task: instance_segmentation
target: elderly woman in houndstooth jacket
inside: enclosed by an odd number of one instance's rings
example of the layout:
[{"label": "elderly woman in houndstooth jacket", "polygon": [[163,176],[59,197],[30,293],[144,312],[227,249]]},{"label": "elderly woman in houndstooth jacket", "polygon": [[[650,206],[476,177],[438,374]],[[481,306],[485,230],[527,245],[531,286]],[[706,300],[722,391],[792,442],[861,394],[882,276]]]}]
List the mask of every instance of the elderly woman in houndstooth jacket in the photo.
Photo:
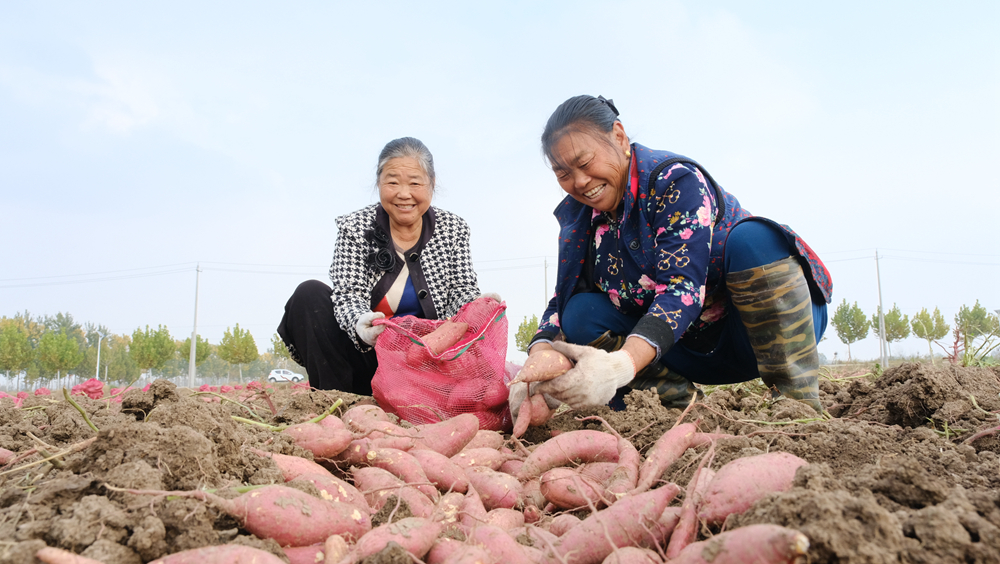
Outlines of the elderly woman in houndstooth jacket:
[{"label": "elderly woman in houndstooth jacket", "polygon": [[371,395],[371,381],[378,365],[373,347],[384,326],[372,324],[375,319],[405,315],[431,319],[451,317],[464,305],[480,297],[469,246],[470,231],[464,219],[431,205],[435,184],[433,156],[419,139],[406,137],[389,142],[380,153],[376,176],[381,202],[337,218],[338,233],[330,275],[334,287],[312,279],[299,285],[287,303],[278,332],[296,361],[307,369],[312,387]]}]

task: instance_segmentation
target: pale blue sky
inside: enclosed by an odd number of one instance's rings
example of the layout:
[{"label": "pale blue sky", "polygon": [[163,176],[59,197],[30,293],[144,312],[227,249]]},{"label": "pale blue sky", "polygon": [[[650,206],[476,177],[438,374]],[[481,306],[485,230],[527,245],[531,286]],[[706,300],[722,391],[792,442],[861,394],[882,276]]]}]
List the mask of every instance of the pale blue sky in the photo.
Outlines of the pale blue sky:
[{"label": "pale blue sky", "polygon": [[[544,309],[543,257],[555,261],[557,226],[550,213],[563,195],[540,155],[538,137],[550,112],[564,99],[582,92],[614,98],[627,132],[640,143],[694,157],[750,211],[792,225],[825,260],[833,273],[835,302],[855,301],[870,314],[876,307],[874,249],[882,250],[882,298],[909,313],[938,306],[949,321],[961,305],[980,301],[990,309],[999,309],[1000,250],[996,228],[1000,181],[992,166],[1000,147],[1000,2],[607,2],[470,3],[336,2],[4,3],[0,8],[0,200],[7,236],[0,250],[0,315],[68,313],[120,333],[163,323],[180,339],[192,331],[195,262],[202,261],[199,330],[213,343],[235,322],[251,330],[263,352],[281,316],[284,301],[301,279],[325,279],[336,235],[333,218],[375,201],[372,185],[376,157],[384,142],[407,134],[421,138],[435,155],[440,186],[434,204],[466,217],[473,230],[473,252],[483,289],[506,297],[512,323]],[[851,347],[856,357],[877,357],[877,341],[872,337]],[[846,357],[846,349],[831,330],[820,351]],[[894,352],[926,352],[923,340],[895,344]]]}]

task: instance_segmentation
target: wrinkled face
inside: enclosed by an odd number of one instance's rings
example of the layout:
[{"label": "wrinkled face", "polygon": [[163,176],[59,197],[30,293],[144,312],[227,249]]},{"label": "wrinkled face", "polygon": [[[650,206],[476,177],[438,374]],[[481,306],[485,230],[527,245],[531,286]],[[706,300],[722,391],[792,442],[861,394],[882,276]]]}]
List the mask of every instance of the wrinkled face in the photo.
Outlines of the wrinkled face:
[{"label": "wrinkled face", "polygon": [[381,204],[389,216],[391,225],[395,227],[410,227],[418,223],[431,204],[433,187],[427,174],[414,157],[398,157],[388,161],[384,166],[378,182]]},{"label": "wrinkled face", "polygon": [[628,139],[620,122],[616,122],[612,131],[606,134],[598,131],[570,129],[555,142],[552,148],[553,170],[562,189],[576,200],[597,210],[606,212],[615,210],[622,199],[627,182],[629,159],[625,153],[629,148]]}]

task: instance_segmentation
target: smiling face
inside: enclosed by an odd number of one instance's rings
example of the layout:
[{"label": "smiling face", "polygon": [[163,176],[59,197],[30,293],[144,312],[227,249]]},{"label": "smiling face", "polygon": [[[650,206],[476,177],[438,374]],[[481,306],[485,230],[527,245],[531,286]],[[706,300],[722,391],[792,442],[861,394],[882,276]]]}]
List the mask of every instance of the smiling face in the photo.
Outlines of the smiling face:
[{"label": "smiling face", "polygon": [[428,175],[420,165],[418,160],[412,157],[398,157],[389,160],[384,166],[378,182],[381,205],[389,217],[391,226],[398,229],[412,227],[419,224],[421,218],[430,206],[433,190],[433,186]]},{"label": "smiling face", "polygon": [[576,200],[599,211],[609,212],[615,210],[622,199],[627,182],[629,162],[626,152],[629,148],[628,139],[620,122],[615,122],[613,129],[608,133],[586,129],[569,129],[552,145],[552,168],[562,189]]}]

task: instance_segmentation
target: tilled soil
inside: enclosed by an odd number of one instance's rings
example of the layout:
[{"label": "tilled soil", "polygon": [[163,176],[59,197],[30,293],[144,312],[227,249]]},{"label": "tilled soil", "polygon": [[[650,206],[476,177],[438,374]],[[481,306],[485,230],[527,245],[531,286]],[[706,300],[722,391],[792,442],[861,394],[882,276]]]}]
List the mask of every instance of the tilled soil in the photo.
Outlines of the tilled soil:
[{"label": "tilled soil", "polygon": [[[975,433],[1000,426],[1000,378],[994,369],[906,364],[879,376],[863,375],[823,379],[821,398],[834,419],[818,419],[809,407],[787,400],[770,401],[752,384],[716,390],[695,404],[684,420],[698,422],[699,429],[736,435],[717,442],[713,468],[734,459],[770,451],[788,451],[811,463],[798,472],[793,490],[768,496],[743,514],[729,517],[728,528],[757,523],[775,523],[802,531],[810,540],[809,563],[863,563],[1000,562],[1000,435],[993,433],[968,441]],[[121,403],[75,397],[100,432],[93,432],[79,412],[60,397],[30,397],[16,410],[9,399],[0,400],[0,446],[20,454],[35,448],[37,453],[0,470],[0,563],[31,563],[36,550],[47,545],[67,549],[109,564],[141,563],[184,549],[224,543],[242,543],[285,556],[275,542],[261,540],[243,531],[235,520],[194,499],[157,497],[114,491],[108,488],[159,490],[217,489],[225,498],[235,495],[228,487],[282,482],[274,463],[247,450],[253,448],[312,458],[284,435],[234,421],[231,416],[248,416],[245,407],[158,381],[147,391],[129,391]],[[598,415],[643,451],[676,422],[682,410],[663,408],[651,392],[632,392],[620,413],[603,408],[563,413],[541,427],[530,428],[524,438],[527,444],[545,441],[556,431],[601,427],[600,421],[579,418]],[[280,387],[270,390],[274,413],[260,395],[235,398],[275,423],[298,422],[342,399],[345,407],[374,400],[349,394]],[[686,485],[706,449],[690,449],[662,477]],[[388,550],[371,560],[388,563],[401,556]],[[41,459],[71,449],[52,466]],[[699,539],[719,532],[703,526]]]}]

